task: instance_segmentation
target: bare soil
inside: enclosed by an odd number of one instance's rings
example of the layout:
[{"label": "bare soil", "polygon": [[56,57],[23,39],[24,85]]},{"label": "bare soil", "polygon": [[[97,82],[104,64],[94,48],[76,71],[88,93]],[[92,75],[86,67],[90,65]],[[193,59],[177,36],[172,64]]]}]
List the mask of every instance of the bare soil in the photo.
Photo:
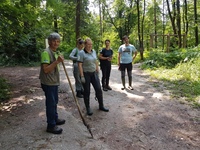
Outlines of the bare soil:
[{"label": "bare soil", "polygon": [[[85,107],[82,99],[78,99],[79,104],[86,122],[90,125],[94,138],[93,140],[86,127],[83,123],[79,115],[78,110],[74,101],[72,92],[63,69],[61,65],[61,85],[59,89],[59,104],[58,109],[60,118],[66,119],[66,124],[62,125],[63,131],[62,135],[55,135],[46,132],[45,99],[44,94],[40,87],[40,83],[38,78],[39,72],[39,67],[0,67],[0,75],[5,77],[11,86],[12,94],[11,99],[5,102],[0,104],[0,149],[5,150],[69,150],[200,150],[200,110],[195,109],[181,98],[177,99],[172,98],[169,90],[167,90],[163,83],[155,80],[138,68],[140,64],[135,64],[133,70],[133,84],[134,90],[121,90],[120,72],[118,71],[117,66],[112,66],[110,86],[114,89],[111,91],[103,92],[105,106],[111,110],[107,113],[98,110],[98,104],[94,97],[94,91],[92,86],[90,99],[91,103],[91,107],[94,113],[91,117],[85,116]],[[70,80],[74,87],[74,79],[72,73],[72,65],[70,61],[65,62]]]}]

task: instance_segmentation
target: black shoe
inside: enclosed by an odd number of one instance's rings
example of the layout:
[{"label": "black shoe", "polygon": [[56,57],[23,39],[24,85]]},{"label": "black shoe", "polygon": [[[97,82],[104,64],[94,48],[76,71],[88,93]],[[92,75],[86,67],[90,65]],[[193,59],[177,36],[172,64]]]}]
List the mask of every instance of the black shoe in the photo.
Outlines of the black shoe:
[{"label": "black shoe", "polygon": [[86,111],[87,111],[87,115],[91,116],[92,114],[93,116],[93,113],[91,109],[89,108],[87,108]]},{"label": "black shoe", "polygon": [[121,90],[125,90],[126,88],[127,87],[122,87]]},{"label": "black shoe", "polygon": [[56,126],[52,128],[47,128],[46,132],[52,133],[55,134],[61,134],[63,130],[63,129]]},{"label": "black shoe", "polygon": [[61,125],[65,124],[65,120],[63,119],[57,119],[56,124],[57,125]]},{"label": "black shoe", "polygon": [[108,89],[104,87],[103,86],[103,91],[108,91]]},{"label": "black shoe", "polygon": [[75,95],[79,98],[82,98],[85,97],[81,94],[80,94]]},{"label": "black shoe", "polygon": [[77,92],[76,96],[79,98],[83,98],[83,94],[82,96],[81,92]]},{"label": "black shoe", "polygon": [[99,107],[99,110],[107,112],[109,112],[109,109],[108,109],[104,107]]},{"label": "black shoe", "polygon": [[113,89],[108,85],[107,87],[106,85],[106,89],[111,90]]}]

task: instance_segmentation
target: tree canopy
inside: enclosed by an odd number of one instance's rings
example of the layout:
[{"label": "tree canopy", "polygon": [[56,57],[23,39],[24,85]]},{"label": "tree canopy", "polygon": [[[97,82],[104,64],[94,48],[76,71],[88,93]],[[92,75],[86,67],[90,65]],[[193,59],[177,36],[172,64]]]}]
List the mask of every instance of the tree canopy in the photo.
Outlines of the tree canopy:
[{"label": "tree canopy", "polygon": [[[150,36],[153,35],[153,48],[159,48],[164,49],[167,41],[165,35],[171,35],[169,42],[172,48],[193,47],[199,45],[199,35],[198,31],[200,24],[200,1],[194,0],[175,0],[107,0],[109,1],[101,0],[19,0],[1,0],[0,5],[0,54],[1,60],[5,63],[26,63],[32,61],[39,61],[40,52],[45,46],[44,41],[50,32],[58,32],[62,37],[61,51],[68,53],[72,50],[76,43],[76,39],[80,37],[84,38],[89,37],[93,40],[94,49],[99,50],[104,46],[103,43],[105,39],[110,39],[113,50],[117,50],[122,41],[121,40],[123,35],[127,35],[130,36],[130,40],[137,48],[140,52],[142,60],[143,58],[143,50],[150,50]],[[91,11],[91,6],[94,6],[95,10]]]}]

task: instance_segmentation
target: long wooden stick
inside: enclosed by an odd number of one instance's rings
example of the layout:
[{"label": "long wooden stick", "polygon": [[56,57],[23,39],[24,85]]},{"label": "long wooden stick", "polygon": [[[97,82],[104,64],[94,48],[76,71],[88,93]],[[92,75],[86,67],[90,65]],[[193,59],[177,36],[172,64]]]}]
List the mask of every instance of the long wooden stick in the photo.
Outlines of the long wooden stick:
[{"label": "long wooden stick", "polygon": [[88,124],[86,122],[83,116],[81,111],[80,106],[77,99],[74,91],[70,80],[65,66],[63,61],[62,63],[64,70],[65,73],[67,78],[72,92],[76,105],[78,109],[79,114],[83,122],[83,123],[87,128],[92,137],[93,138],[94,138],[90,128]]}]

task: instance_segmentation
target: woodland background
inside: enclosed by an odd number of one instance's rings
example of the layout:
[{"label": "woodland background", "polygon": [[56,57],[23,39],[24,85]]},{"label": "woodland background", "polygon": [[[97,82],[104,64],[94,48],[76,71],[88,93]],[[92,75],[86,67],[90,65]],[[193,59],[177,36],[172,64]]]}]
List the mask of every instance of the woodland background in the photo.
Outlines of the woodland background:
[{"label": "woodland background", "polygon": [[[118,47],[122,44],[122,37],[127,34],[130,38],[130,43],[134,45],[138,49],[139,54],[135,62],[142,62],[142,68],[147,70],[155,77],[170,84],[169,88],[173,91],[174,96],[182,96],[187,100],[192,101],[195,106],[199,107],[200,99],[200,58],[199,49],[200,5],[200,1],[194,0],[104,0],[1,0],[0,5],[0,65],[4,66],[27,65],[35,65],[40,62],[40,53],[45,47],[45,40],[50,32],[57,32],[62,36],[62,41],[59,50],[64,53],[66,60],[71,51],[76,45],[76,39],[79,37],[83,38],[90,37],[93,41],[93,48],[98,52],[104,45],[105,39],[110,39],[112,48],[114,52],[113,64],[116,64]],[[7,85],[5,85],[5,91],[0,93],[2,99],[6,99]],[[3,78],[0,82],[6,81]]]}]

